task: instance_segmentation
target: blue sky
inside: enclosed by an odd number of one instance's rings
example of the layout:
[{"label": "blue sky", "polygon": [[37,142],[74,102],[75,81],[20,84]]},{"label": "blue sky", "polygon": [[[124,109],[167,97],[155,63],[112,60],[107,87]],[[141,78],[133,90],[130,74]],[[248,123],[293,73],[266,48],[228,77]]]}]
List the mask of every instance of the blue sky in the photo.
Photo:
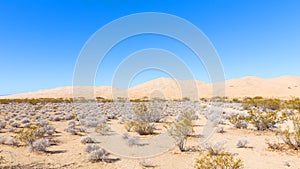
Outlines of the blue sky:
[{"label": "blue sky", "polygon": [[[0,0],[0,95],[47,89],[62,86],[72,86],[73,73],[77,58],[82,47],[91,35],[107,23],[126,15],[142,12],[162,12],[178,16],[187,20],[197,26],[208,37],[215,47],[223,64],[226,79],[238,78],[245,76],[257,76],[265,78],[269,78],[287,75],[300,76],[300,1],[288,0],[193,0],[81,0],[37,0],[33,1],[13,0]],[[113,74],[118,64],[132,52],[145,48],[161,48],[177,54],[192,70],[198,80],[209,81],[208,75],[201,64],[189,58],[192,53],[180,43],[170,39],[153,35],[146,35],[131,38],[115,46],[99,67],[95,85],[110,85]],[[159,77],[168,77],[168,75],[157,70],[139,73],[131,85],[135,85]]]}]

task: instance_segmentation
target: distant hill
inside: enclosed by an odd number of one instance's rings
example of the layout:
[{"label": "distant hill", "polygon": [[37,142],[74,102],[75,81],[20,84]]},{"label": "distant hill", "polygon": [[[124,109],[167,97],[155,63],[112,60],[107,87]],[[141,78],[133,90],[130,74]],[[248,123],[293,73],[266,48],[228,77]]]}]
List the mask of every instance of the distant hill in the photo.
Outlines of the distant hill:
[{"label": "distant hill", "polygon": [[[132,99],[153,98],[175,99],[188,98],[195,99],[205,97],[212,97],[213,93],[212,88],[213,84],[203,82],[196,80],[179,80],[168,78],[158,78],[128,89],[126,90],[116,88],[109,86],[96,86],[93,93],[87,93],[91,87],[77,87],[76,93],[73,93],[73,86],[62,87],[34,92],[2,96],[0,98],[72,98],[74,94],[79,97],[94,97],[94,93],[96,97],[101,97],[110,99],[119,97],[122,98],[128,97]],[[230,98],[241,97],[252,97],[257,96],[270,97],[289,98],[293,96],[296,97],[300,97],[300,77],[296,76],[284,76],[276,78],[266,79],[250,76],[237,79],[227,80],[225,83],[225,96]],[[222,92],[217,88],[214,94],[223,96]]]}]

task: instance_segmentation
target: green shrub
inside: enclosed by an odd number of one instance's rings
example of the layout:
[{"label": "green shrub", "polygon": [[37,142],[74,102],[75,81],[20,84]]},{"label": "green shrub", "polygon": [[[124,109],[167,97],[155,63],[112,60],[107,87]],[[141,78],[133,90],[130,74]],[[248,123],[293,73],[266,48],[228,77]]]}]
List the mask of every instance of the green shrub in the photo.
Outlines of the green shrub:
[{"label": "green shrub", "polygon": [[280,136],[286,145],[288,145],[291,149],[300,150],[300,117],[295,116],[290,118],[290,121],[291,119],[293,123],[293,127],[291,131],[289,127],[288,128],[284,130],[278,130],[280,131],[276,134],[280,135]]},{"label": "green shrub", "polygon": [[194,132],[193,127],[193,121],[195,118],[195,113],[191,111],[184,111],[186,112],[182,112],[179,116],[171,125],[168,129],[169,134],[175,139],[177,145],[181,151],[185,151],[185,144],[187,137],[193,133]]},{"label": "green shrub", "polygon": [[233,124],[236,128],[247,128],[248,126],[247,122],[247,118],[245,116],[238,114],[232,114],[228,119],[229,122]]},{"label": "green shrub", "polygon": [[234,155],[230,153],[224,152],[218,155],[214,155],[209,153],[205,153],[200,155],[200,158],[196,159],[196,162],[194,167],[197,169],[240,169],[244,168],[243,165],[243,163],[241,159],[234,157]]},{"label": "green shrub", "polygon": [[37,126],[30,126],[29,128],[23,129],[20,130],[16,132],[16,136],[14,138],[19,141],[25,143],[27,145],[32,146],[33,142],[39,139],[44,137],[46,131],[42,128]]},{"label": "green shrub", "polygon": [[286,120],[285,115],[284,113],[283,116],[279,117],[276,111],[268,112],[262,112],[255,110],[250,110],[249,112],[248,110],[249,117],[247,117],[247,121],[254,125],[255,126],[257,130],[262,131],[267,129],[271,129],[274,128],[277,123],[281,123]]},{"label": "green shrub", "polygon": [[155,126],[155,122],[157,122],[160,120],[161,116],[159,112],[154,108],[152,107],[148,108],[144,103],[139,103],[141,104],[137,104],[134,108],[133,119],[129,120],[125,122],[125,127],[127,131],[129,131],[133,130],[141,135],[145,135],[154,134]]}]

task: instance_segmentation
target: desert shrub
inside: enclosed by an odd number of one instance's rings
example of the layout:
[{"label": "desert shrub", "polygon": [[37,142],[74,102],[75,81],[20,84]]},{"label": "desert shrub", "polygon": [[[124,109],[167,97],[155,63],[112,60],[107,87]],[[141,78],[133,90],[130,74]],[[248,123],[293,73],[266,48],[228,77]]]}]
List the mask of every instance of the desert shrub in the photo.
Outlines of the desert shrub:
[{"label": "desert shrub", "polygon": [[247,128],[248,126],[248,124],[247,124],[245,115],[234,113],[236,114],[232,114],[229,118],[228,116],[228,121],[234,125],[235,127],[240,129],[241,128]]},{"label": "desert shrub", "polygon": [[16,136],[14,138],[18,139],[17,140],[22,142],[26,144],[27,145],[31,146],[35,140],[36,141],[38,139],[43,138],[45,134],[45,130],[37,126],[30,126],[29,128],[23,129],[20,130],[16,132]]},{"label": "desert shrub", "polygon": [[25,118],[21,120],[21,123],[24,124],[30,123],[30,119],[29,118]]},{"label": "desert shrub", "polygon": [[10,125],[13,127],[17,127],[16,128],[20,127],[20,123],[16,122],[14,122]]},{"label": "desert shrub", "polygon": [[96,126],[95,131],[95,132],[100,133],[98,134],[104,135],[108,134],[111,130],[111,129],[107,123],[100,123]]},{"label": "desert shrub", "polygon": [[74,127],[70,126],[69,126],[63,130],[73,135],[77,135],[78,133]]},{"label": "desert shrub", "polygon": [[300,111],[300,98],[293,98],[290,100],[286,101],[286,106],[287,108]]},{"label": "desert shrub", "polygon": [[0,120],[0,129],[1,129],[5,128],[6,124],[6,122]]},{"label": "desert shrub", "polygon": [[155,126],[155,124],[154,123],[142,122],[136,122],[135,124],[134,122],[134,127],[135,131],[141,135],[145,135],[154,134]]},{"label": "desert shrub", "polygon": [[40,139],[39,139],[33,142],[32,145],[29,146],[29,150],[35,152],[45,152],[47,147],[51,146],[50,145],[49,140],[46,138],[42,138]]},{"label": "desert shrub", "polygon": [[205,118],[214,123],[215,125],[223,123],[221,118],[223,113],[223,109],[222,108],[214,107],[213,106],[208,110],[210,111],[205,112]]},{"label": "desert shrub", "polygon": [[237,148],[246,148],[248,143],[249,143],[249,141],[245,139],[240,139],[239,141],[238,139],[237,145],[236,143]]},{"label": "desert shrub", "polygon": [[255,110],[251,110],[248,112],[249,116],[247,120],[249,122],[255,126],[257,130],[262,131],[267,129],[271,129],[274,128],[277,123],[282,122],[286,119],[282,118],[278,117],[278,116],[277,112],[273,111],[269,112],[262,112]]},{"label": "desert shrub", "polygon": [[40,119],[39,121],[39,125],[42,126],[42,127],[47,125],[48,124],[48,120],[44,119]]},{"label": "desert shrub", "polygon": [[137,104],[134,108],[133,117],[132,119],[125,122],[125,127],[127,131],[131,131],[132,129],[141,135],[145,135],[154,134],[155,126],[155,122],[159,121],[159,119],[160,115],[154,109],[150,109],[143,103],[139,104]]},{"label": "desert shrub", "polygon": [[125,129],[129,132],[133,130],[135,125],[135,122],[131,121],[128,121],[124,123],[124,125]]},{"label": "desert shrub", "polygon": [[99,123],[99,121],[89,120],[85,122],[85,126],[88,127],[97,127]]},{"label": "desert shrub", "polygon": [[225,142],[217,142],[213,143],[206,143],[204,144],[204,148],[206,149],[209,154],[214,155],[219,155],[225,152]]},{"label": "desert shrub", "polygon": [[284,130],[278,130],[280,131],[276,133],[282,138],[282,139],[286,145],[287,145],[291,148],[296,150],[300,150],[300,117],[296,116],[292,117],[289,119],[293,121],[292,122],[293,126],[291,131],[289,127],[288,128]]},{"label": "desert shrub", "polygon": [[257,107],[261,108],[265,111],[267,109],[273,110],[277,110],[281,109],[284,105],[282,101],[278,99],[265,99],[259,96],[252,98],[247,98],[243,100],[243,104],[242,105],[245,109],[249,109],[251,107]]},{"label": "desert shrub", "polygon": [[242,122],[237,122],[234,126],[239,129],[246,129],[248,127],[248,123],[245,121],[240,121]]},{"label": "desert shrub", "polygon": [[217,127],[216,130],[217,133],[224,133],[225,132],[223,127]]},{"label": "desert shrub", "polygon": [[209,153],[205,153],[200,155],[200,158],[196,159],[196,162],[194,166],[197,169],[240,169],[244,168],[243,165],[242,160],[238,158],[236,158],[233,154],[224,152],[223,153],[218,155],[214,155]]},{"label": "desert shrub", "polygon": [[101,149],[94,150],[89,153],[88,158],[89,161],[92,162],[105,161],[107,158],[108,154],[103,148],[99,148]]},{"label": "desert shrub", "polygon": [[87,136],[83,136],[85,137],[82,137],[80,141],[82,144],[93,143],[94,143],[94,141],[91,137]]},{"label": "desert shrub", "polygon": [[193,133],[194,132],[193,127],[194,112],[190,111],[183,111],[178,117],[168,129],[169,134],[175,139],[177,145],[181,151],[185,151],[185,144],[187,137]]},{"label": "desert shrub", "polygon": [[49,136],[54,134],[55,132],[55,128],[53,126],[49,125],[46,125],[41,128],[46,132],[44,133],[49,135]]},{"label": "desert shrub", "polygon": [[77,135],[78,133],[76,129],[75,128],[75,121],[71,121],[68,123],[68,127],[63,130],[65,131],[72,134],[73,135]]},{"label": "desert shrub", "polygon": [[85,152],[88,152],[89,153],[95,150],[97,150],[101,148],[96,144],[86,144],[85,148]]}]

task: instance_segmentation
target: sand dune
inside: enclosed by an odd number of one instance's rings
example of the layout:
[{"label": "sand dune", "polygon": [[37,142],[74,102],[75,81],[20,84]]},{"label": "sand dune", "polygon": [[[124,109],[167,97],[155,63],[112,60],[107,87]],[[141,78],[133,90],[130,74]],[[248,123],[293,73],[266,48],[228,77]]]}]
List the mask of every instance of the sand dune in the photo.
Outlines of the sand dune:
[{"label": "sand dune", "polygon": [[[208,97],[219,95],[223,96],[220,86],[216,88],[213,88],[211,83],[207,83],[196,80],[177,80],[169,78],[158,78],[125,90],[108,86],[98,86],[90,90],[93,87],[76,87],[76,91],[72,86],[62,87],[34,92],[18,94],[6,96],[1,96],[0,98],[71,98],[75,95],[77,97],[84,97],[88,98],[92,97],[115,98],[123,98],[127,97],[132,98],[153,98],[176,99],[180,99],[186,97],[193,99]],[[296,97],[300,97],[300,77],[296,76],[284,76],[270,79],[266,79],[250,76],[237,79],[227,80],[225,83],[225,96],[232,98],[237,97],[256,96],[285,98]],[[211,90],[214,89],[215,93]]]}]

